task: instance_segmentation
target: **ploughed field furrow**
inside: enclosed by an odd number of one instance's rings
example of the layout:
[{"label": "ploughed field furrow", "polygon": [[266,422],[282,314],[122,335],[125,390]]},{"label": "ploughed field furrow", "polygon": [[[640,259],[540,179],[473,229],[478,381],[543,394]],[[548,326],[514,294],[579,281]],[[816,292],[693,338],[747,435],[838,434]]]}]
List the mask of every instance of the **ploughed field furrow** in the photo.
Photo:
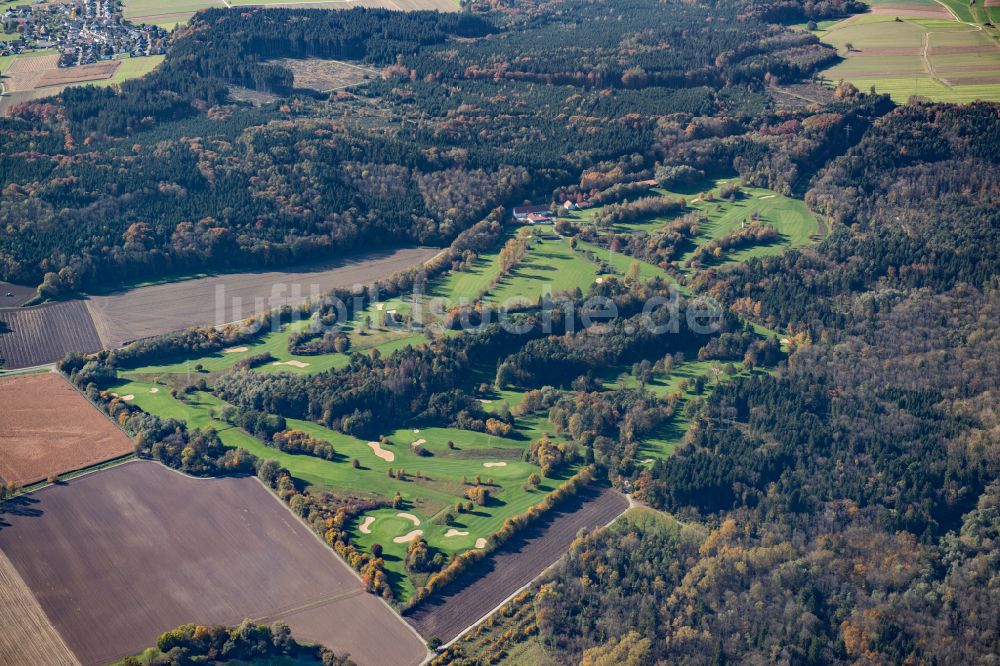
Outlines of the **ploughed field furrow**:
[{"label": "ploughed field furrow", "polygon": [[95,352],[101,350],[101,342],[84,301],[75,300],[48,304],[30,308],[0,310],[0,355],[7,370],[51,363],[60,360],[69,352]]}]

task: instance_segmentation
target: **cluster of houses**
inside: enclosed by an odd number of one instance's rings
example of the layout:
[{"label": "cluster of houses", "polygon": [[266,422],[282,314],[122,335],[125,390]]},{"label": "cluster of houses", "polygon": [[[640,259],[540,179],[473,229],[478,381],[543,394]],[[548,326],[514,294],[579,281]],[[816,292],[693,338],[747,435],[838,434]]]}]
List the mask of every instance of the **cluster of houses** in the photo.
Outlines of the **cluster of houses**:
[{"label": "cluster of houses", "polygon": [[15,55],[32,51],[55,48],[60,52],[60,65],[65,67],[92,63],[123,56],[133,57],[165,53],[168,33],[160,27],[147,25],[135,25],[123,20],[118,0],[73,0],[69,2],[38,2],[9,7],[0,15],[0,19],[6,38],[0,42],[0,55]]},{"label": "cluster of houses", "polygon": [[[513,218],[517,221],[529,224],[539,224],[550,223],[557,217],[557,213],[555,209],[548,205],[526,205],[514,207],[512,211]],[[568,200],[561,205],[562,210],[571,211],[587,207],[585,202],[578,204],[572,201]]]}]

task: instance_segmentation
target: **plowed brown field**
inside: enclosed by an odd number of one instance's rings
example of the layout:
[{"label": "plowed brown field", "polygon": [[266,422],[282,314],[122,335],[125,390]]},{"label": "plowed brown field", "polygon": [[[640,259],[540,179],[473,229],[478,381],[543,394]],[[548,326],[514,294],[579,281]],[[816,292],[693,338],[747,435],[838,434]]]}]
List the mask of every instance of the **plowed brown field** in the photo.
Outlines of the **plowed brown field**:
[{"label": "plowed brown field", "polygon": [[115,425],[62,377],[52,373],[0,377],[0,477],[19,486],[24,486],[57,475],[84,468],[131,453],[134,447],[128,436]]},{"label": "plowed brown field", "polygon": [[51,363],[62,359],[68,351],[95,352],[101,350],[101,343],[86,305],[83,301],[75,300],[49,304],[37,307],[0,310],[0,319],[4,324],[0,329],[0,358],[8,369],[22,368]]},{"label": "plowed brown field", "polygon": [[109,663],[153,645],[161,632],[188,623],[233,625],[245,618],[261,621],[286,620],[296,637],[307,642],[319,642],[340,653],[348,652],[359,665],[416,666],[426,657],[426,648],[414,632],[377,597],[363,592],[354,573],[294,515],[255,478],[194,479],[149,461],[134,461],[45,488],[0,505],[0,551],[5,553],[73,654],[85,666]]}]

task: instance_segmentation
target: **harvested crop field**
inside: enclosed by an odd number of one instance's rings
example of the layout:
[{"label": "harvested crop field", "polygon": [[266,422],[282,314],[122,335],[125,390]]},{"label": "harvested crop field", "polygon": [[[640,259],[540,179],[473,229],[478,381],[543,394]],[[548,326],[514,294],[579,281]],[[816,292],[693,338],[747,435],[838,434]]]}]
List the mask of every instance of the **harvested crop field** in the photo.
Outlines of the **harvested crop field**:
[{"label": "harvested crop field", "polygon": [[104,296],[92,296],[87,302],[103,346],[111,349],[132,340],[195,326],[217,325],[239,320],[281,305],[300,303],[310,296],[318,296],[335,287],[344,288],[367,283],[428,260],[441,250],[433,248],[404,248],[338,259],[321,266],[295,271],[264,271],[222,275],[144,287]]},{"label": "harvested crop field", "polygon": [[591,488],[583,491],[575,498],[543,519],[536,525],[509,541],[495,553],[469,570],[440,597],[431,598],[406,618],[425,638],[438,637],[444,642],[450,642],[473,623],[484,617],[511,595],[528,583],[563,556],[581,529],[602,527],[628,509],[628,500],[613,490]]},{"label": "harvested crop field", "polygon": [[[338,652],[348,652],[358,664],[395,665],[420,664],[427,652],[420,639],[379,599],[362,591],[355,574],[254,478],[193,479],[149,461],[133,461],[19,497],[0,506],[0,549],[9,559],[71,651],[84,666],[108,663],[153,645],[161,632],[188,622],[234,624],[247,617],[260,622],[287,621],[297,639],[321,643]],[[17,590],[3,589],[0,595],[11,595]]]},{"label": "harvested crop field", "polygon": [[48,71],[56,71],[60,55],[53,53],[28,57],[18,57],[13,60],[8,68],[4,73],[4,85],[7,93],[30,91],[35,88],[40,78]]},{"label": "harvested crop field", "polygon": [[52,373],[0,376],[0,477],[21,487],[58,475],[84,468],[132,453],[133,447],[130,438],[59,375]]},{"label": "harvested crop field", "polygon": [[45,71],[36,83],[36,87],[60,86],[77,83],[111,78],[121,64],[121,60],[111,60],[73,67],[58,68]]},{"label": "harvested crop field", "polygon": [[85,301],[66,301],[29,308],[0,309],[0,358],[8,370],[57,362],[69,352],[96,352],[103,348],[115,348],[129,341],[197,326],[206,326],[236,321],[284,304],[296,304],[334,288],[365,284],[426,261],[441,251],[434,248],[405,248],[350,256],[300,270],[266,271],[222,275],[142,287],[106,295],[92,296]]},{"label": "harvested crop field", "polygon": [[4,365],[8,369],[29,367],[53,362],[63,358],[68,351],[93,352],[101,350],[101,343],[85,302],[80,300],[53,303],[29,308],[0,309],[0,355]]}]

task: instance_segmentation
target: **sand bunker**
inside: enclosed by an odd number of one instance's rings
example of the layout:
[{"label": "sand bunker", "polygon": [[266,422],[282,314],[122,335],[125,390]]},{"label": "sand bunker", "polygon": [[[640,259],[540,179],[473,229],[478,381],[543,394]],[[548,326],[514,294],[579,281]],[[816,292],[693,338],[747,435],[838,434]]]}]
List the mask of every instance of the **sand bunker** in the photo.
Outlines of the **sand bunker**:
[{"label": "sand bunker", "polygon": [[128,394],[124,396],[122,396],[117,393],[112,392],[111,395],[114,397],[122,399],[120,400],[129,401],[134,400],[134,394]]},{"label": "sand bunker", "polygon": [[421,438],[411,443],[411,446],[421,446],[425,444],[426,444],[426,440]]},{"label": "sand bunker", "polygon": [[647,458],[640,461],[640,462],[644,464],[650,464],[654,462],[654,459],[652,458]]},{"label": "sand bunker", "polygon": [[398,517],[409,520],[416,526],[420,525],[420,519],[412,513],[401,512],[396,514]]},{"label": "sand bunker", "polygon": [[487,468],[498,467],[503,467],[507,466],[507,462],[487,462],[482,465]]},{"label": "sand bunker", "polygon": [[475,547],[478,549],[481,549],[486,547],[487,541],[485,538],[478,538],[475,543]]},{"label": "sand bunker", "polygon": [[492,400],[486,399],[479,399],[480,403],[485,405],[487,404],[491,404],[492,402]]},{"label": "sand bunker", "polygon": [[393,538],[393,541],[398,544],[406,543],[411,541],[423,535],[423,531],[419,529],[415,529],[405,535]]},{"label": "sand bunker", "polygon": [[277,366],[290,366],[298,368],[306,368],[311,364],[295,360],[290,360],[288,361],[277,361],[271,364]]},{"label": "sand bunker", "polygon": [[768,194],[770,195],[764,195],[759,197],[759,199],[772,199],[776,197],[776,195],[772,194]]},{"label": "sand bunker", "polygon": [[445,534],[445,538],[448,538],[456,536],[466,536],[470,533],[467,531],[461,531],[454,528],[450,528]]},{"label": "sand bunker", "polygon": [[395,457],[393,452],[383,449],[379,442],[371,441],[373,442],[368,442],[368,446],[372,449],[375,455],[388,462],[393,462]]},{"label": "sand bunker", "polygon": [[419,434],[420,430],[418,429],[413,429],[412,433],[413,432],[415,434]]},{"label": "sand bunker", "polygon": [[233,347],[222,350],[224,354],[239,353],[248,351],[248,347],[244,346],[240,346],[236,347]]},{"label": "sand bunker", "polygon": [[159,388],[155,387],[153,387],[148,391],[152,394],[158,393],[159,392]]},{"label": "sand bunker", "polygon": [[371,534],[371,530],[370,527],[375,520],[375,517],[371,516],[367,516],[359,527],[360,532],[364,534]]}]

